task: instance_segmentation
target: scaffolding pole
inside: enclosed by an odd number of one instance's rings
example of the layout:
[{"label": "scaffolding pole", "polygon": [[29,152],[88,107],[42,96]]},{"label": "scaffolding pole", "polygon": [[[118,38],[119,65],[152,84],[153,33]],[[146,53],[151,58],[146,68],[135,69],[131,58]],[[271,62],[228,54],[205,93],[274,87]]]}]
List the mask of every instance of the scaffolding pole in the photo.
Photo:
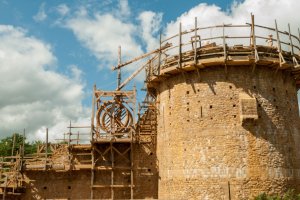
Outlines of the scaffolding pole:
[{"label": "scaffolding pole", "polygon": [[111,173],[111,199],[114,199],[114,188],[113,190],[114,186],[113,188],[114,182],[114,158],[113,147],[112,142],[110,142],[111,156],[111,168],[112,166]]}]

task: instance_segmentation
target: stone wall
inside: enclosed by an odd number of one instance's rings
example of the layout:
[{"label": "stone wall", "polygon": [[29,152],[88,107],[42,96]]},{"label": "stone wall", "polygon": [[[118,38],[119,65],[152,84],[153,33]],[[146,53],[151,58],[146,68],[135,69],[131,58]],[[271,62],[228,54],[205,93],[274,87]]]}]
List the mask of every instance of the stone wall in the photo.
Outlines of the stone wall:
[{"label": "stone wall", "polygon": [[[252,67],[242,66],[229,67],[226,75],[223,67],[214,67],[200,71],[200,77],[197,72],[179,73],[161,82],[158,88],[158,121],[157,154],[159,166],[159,183],[158,198],[163,199],[230,199],[248,199],[262,192],[273,193],[282,193],[288,188],[296,188],[300,193],[300,136],[299,111],[297,101],[297,92],[295,84],[289,74],[279,71],[275,75],[275,70],[258,66],[252,75]],[[251,114],[251,118],[242,117],[241,101],[240,96],[245,96],[256,100],[257,113]]]}]

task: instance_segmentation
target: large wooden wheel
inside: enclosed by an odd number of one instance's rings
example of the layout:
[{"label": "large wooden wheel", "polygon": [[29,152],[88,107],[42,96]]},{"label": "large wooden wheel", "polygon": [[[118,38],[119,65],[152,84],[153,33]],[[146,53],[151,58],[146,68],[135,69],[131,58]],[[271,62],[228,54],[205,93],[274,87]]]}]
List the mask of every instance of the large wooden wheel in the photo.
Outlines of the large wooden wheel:
[{"label": "large wooden wheel", "polygon": [[97,111],[96,115],[97,125],[104,131],[109,133],[113,132],[118,133],[122,133],[128,131],[129,126],[132,126],[133,120],[131,112],[130,112],[126,106],[125,106],[120,102],[108,102],[102,104]]}]

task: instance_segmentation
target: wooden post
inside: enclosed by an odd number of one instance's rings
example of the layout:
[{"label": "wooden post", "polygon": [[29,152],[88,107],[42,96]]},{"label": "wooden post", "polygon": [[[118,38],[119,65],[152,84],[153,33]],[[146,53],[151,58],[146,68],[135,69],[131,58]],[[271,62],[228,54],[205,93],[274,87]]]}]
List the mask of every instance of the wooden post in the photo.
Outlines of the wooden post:
[{"label": "wooden post", "polygon": [[179,59],[178,64],[179,68],[182,68],[182,54],[181,56],[182,52],[182,31],[181,33],[182,29],[181,31],[182,27],[181,23],[180,21],[179,28],[179,42],[178,46],[179,48],[178,47],[179,51]]},{"label": "wooden post", "polygon": [[6,174],[5,181],[5,185],[3,193],[3,200],[7,199],[6,198],[6,191],[8,179],[7,175]]},{"label": "wooden post", "polygon": [[281,44],[278,30],[277,22],[275,19],[275,28],[277,40],[278,49],[280,53],[282,53]]},{"label": "wooden post", "polygon": [[158,66],[158,75],[160,75],[161,60],[161,47],[162,35],[160,31],[159,44],[160,42],[159,46],[160,50],[159,51]]},{"label": "wooden post", "polygon": [[300,44],[300,29],[298,27],[298,36],[299,34],[298,38]]},{"label": "wooden post", "polygon": [[258,63],[259,57],[257,51],[256,42],[255,27],[255,18],[253,14],[251,12],[251,46],[254,50],[253,52],[255,60],[255,63],[253,64],[252,73],[254,73],[256,66],[257,61]]},{"label": "wooden post", "polygon": [[[133,111],[133,116],[135,116],[136,116],[136,92],[137,94],[136,84],[134,84],[133,89],[133,99],[134,97],[133,101],[133,105],[134,103],[133,108],[134,108]],[[135,117],[133,117],[133,124],[137,123],[136,122],[136,121]]]},{"label": "wooden post", "polygon": [[93,139],[94,133],[94,122],[95,106],[95,98],[96,86],[95,84],[93,88],[92,101],[92,107],[91,122],[91,129],[90,136],[90,140],[93,144],[94,137]]},{"label": "wooden post", "polygon": [[231,200],[231,193],[230,182],[228,180],[228,194],[229,198],[228,196],[229,200]]},{"label": "wooden post", "polygon": [[91,183],[89,184],[91,184],[90,188],[91,186],[91,191],[90,198],[93,199],[93,189],[94,179],[94,175],[95,161],[94,162],[95,158],[94,160],[95,154],[94,156],[95,151],[94,153],[94,148],[95,148],[93,144],[91,144],[92,146],[91,152],[92,160],[91,175]]},{"label": "wooden post", "polygon": [[228,70],[227,69],[227,62],[226,64],[227,58],[227,51],[226,47],[225,32],[225,26],[223,22],[223,45],[224,57],[224,61],[225,71],[226,75]]},{"label": "wooden post", "polygon": [[71,122],[71,120],[69,124],[69,128],[68,141],[68,146],[70,149],[71,139],[71,124],[72,126]]},{"label": "wooden post", "polygon": [[111,111],[110,109],[111,113],[110,111],[111,121],[111,125],[110,123],[111,127],[111,130],[109,134],[110,134],[111,140],[113,136],[115,136],[116,131],[115,127],[116,129],[115,122],[115,116],[116,118],[115,113],[115,106],[116,102],[114,101],[112,104]]},{"label": "wooden post", "polygon": [[14,132],[12,140],[12,146],[11,157],[12,155],[11,162],[12,162],[15,160],[13,159],[15,146],[16,135]]},{"label": "wooden post", "polygon": [[77,133],[77,146],[79,143],[79,130]]},{"label": "wooden post", "polygon": [[21,153],[22,157],[23,158],[25,154],[25,138],[26,140],[25,135],[25,128],[23,131],[23,135],[22,148],[22,155]]},{"label": "wooden post", "polygon": [[289,35],[290,45],[290,49],[292,56],[294,56],[294,52],[293,43],[291,35],[290,24],[288,24]]},{"label": "wooden post", "polygon": [[23,136],[22,145],[19,147],[21,147],[20,150],[20,154],[21,156],[19,169],[21,172],[23,168],[23,161],[25,154],[25,129],[23,129]]},{"label": "wooden post", "polygon": [[48,152],[48,128],[46,128],[46,141],[45,146],[46,144],[45,149],[45,170],[47,170],[47,166]]},{"label": "wooden post", "polygon": [[133,180],[134,182],[133,178],[134,180],[133,173],[133,137],[131,137],[130,150],[130,157],[131,167],[130,165],[131,169],[131,175],[130,173],[131,177],[131,183],[130,187],[131,191],[131,199],[133,199],[133,183],[134,185]]},{"label": "wooden post", "polygon": [[111,154],[111,168],[112,166],[111,173],[111,199],[114,199],[114,191],[113,187],[114,183],[114,158],[113,147],[112,142],[110,142]]},{"label": "wooden post", "polygon": [[[119,46],[118,51],[118,66],[122,65],[121,64],[121,46]],[[117,86],[119,87],[121,83],[121,68],[118,68],[118,81]]]},{"label": "wooden post", "polygon": [[197,17],[195,17],[195,37],[194,35],[195,39],[194,54],[194,63],[196,67],[197,63]]},{"label": "wooden post", "polygon": [[281,66],[282,68],[282,64],[285,62],[283,57],[282,54],[281,43],[278,30],[277,22],[275,19],[275,28],[277,40],[278,49],[279,53],[279,66],[276,71],[276,73]]}]

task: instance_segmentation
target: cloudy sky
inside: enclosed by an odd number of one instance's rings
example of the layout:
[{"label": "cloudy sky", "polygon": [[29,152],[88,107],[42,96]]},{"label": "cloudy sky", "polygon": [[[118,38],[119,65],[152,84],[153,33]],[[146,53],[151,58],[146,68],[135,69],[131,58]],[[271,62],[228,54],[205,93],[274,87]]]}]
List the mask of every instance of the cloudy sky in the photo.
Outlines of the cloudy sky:
[{"label": "cloudy sky", "polygon": [[[274,19],[278,19],[279,28],[287,30],[287,22],[291,24],[293,33],[298,34],[297,29],[300,25],[300,5],[299,0],[246,0],[242,1],[218,0],[197,1],[193,0],[184,1],[180,0],[68,0],[41,1],[0,0],[0,138],[10,135],[15,132],[21,132],[25,128],[29,139],[43,139],[46,126],[50,131],[51,139],[58,138],[65,131],[70,119],[74,124],[89,125],[89,118],[91,110],[91,90],[94,83],[100,89],[111,90],[116,87],[116,74],[109,69],[117,63],[118,46],[122,45],[122,60],[127,60],[156,48],[160,31],[165,35],[177,34],[179,22],[182,22],[184,28],[191,26],[196,16],[202,26],[227,23],[243,24],[250,21],[250,13],[255,14],[257,24],[274,26]],[[123,70],[123,79],[140,65],[136,64]],[[140,89],[143,82],[140,77],[129,84],[129,89],[135,82]],[[143,100],[143,95],[139,90],[138,100]]]}]

